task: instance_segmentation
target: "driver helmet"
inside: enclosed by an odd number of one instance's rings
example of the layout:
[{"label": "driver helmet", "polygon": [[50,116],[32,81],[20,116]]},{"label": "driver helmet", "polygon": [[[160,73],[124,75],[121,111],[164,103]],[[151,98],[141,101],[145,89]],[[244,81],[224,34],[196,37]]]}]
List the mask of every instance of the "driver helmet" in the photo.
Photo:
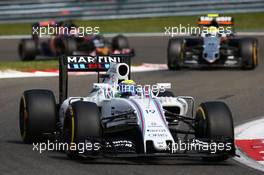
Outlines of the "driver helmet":
[{"label": "driver helmet", "polygon": [[214,18],[211,22],[211,23],[208,28],[208,33],[214,36],[215,36],[218,34],[219,24],[218,23]]},{"label": "driver helmet", "polygon": [[120,95],[120,97],[125,97],[134,96],[138,93],[136,93],[137,89],[136,90],[136,85],[135,81],[131,80],[123,80],[123,81],[119,83],[118,87],[119,89],[118,88]]},{"label": "driver helmet", "polygon": [[210,26],[208,29],[208,33],[212,35],[212,36],[216,36],[218,33],[218,28],[214,26]]}]

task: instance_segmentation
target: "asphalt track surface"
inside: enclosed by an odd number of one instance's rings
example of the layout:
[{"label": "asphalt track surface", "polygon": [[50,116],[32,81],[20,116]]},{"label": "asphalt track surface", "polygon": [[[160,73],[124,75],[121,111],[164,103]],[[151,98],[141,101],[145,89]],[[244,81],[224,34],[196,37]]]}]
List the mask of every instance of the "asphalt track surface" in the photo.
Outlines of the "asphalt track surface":
[{"label": "asphalt track surface", "polygon": [[[77,161],[69,160],[65,154],[57,152],[45,152],[41,154],[32,150],[33,146],[23,144],[20,137],[18,123],[18,113],[19,99],[23,91],[27,89],[40,88],[45,88],[53,90],[58,96],[58,77],[51,77],[47,78],[31,78],[9,79],[1,79],[0,84],[0,170],[0,174],[40,175],[45,174],[81,174],[128,175],[132,174],[139,175],[173,174],[192,175],[255,175],[264,173],[245,166],[231,159],[223,163],[203,162],[199,160],[182,159],[170,160],[157,159],[155,160],[122,160],[103,159],[92,162],[88,161]],[[218,100],[226,102],[230,107],[233,114],[235,125],[238,125],[255,118],[264,115],[264,80],[263,53],[260,49],[260,64],[254,71],[230,70],[183,70],[175,72],[173,71],[158,71],[132,74],[132,78],[138,83],[143,84],[151,84],[159,82],[172,82],[173,92],[178,95],[188,95],[193,96],[198,104],[203,101]],[[131,45],[136,48],[137,56],[133,62],[165,63],[167,39],[159,37],[149,37],[147,38],[130,38]],[[70,79],[70,95],[86,95],[91,88],[92,83],[96,81],[96,77],[92,76],[72,76]],[[0,40],[1,58],[17,59],[14,46],[17,45],[17,40]],[[259,49],[264,47],[263,38],[259,38]]]}]

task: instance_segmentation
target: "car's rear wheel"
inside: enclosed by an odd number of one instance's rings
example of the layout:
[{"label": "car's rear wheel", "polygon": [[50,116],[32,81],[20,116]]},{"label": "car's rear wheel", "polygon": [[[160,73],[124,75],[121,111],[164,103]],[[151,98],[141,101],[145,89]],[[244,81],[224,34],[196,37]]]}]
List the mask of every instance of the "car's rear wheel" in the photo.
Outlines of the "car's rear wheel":
[{"label": "car's rear wheel", "polygon": [[[69,145],[75,144],[76,145],[80,144],[84,144],[86,140],[91,140],[92,148],[92,150],[88,150],[90,155],[91,154],[93,155],[99,152],[98,147],[102,133],[102,129],[100,121],[99,110],[96,104],[91,102],[88,102],[78,101],[71,104],[68,109],[66,115],[63,130],[65,142]],[[78,158],[80,154],[78,153],[83,153],[84,150],[81,150],[77,148],[78,149],[70,149],[66,152],[70,158]],[[87,153],[86,151],[85,154]]]},{"label": "car's rear wheel", "polygon": [[20,123],[20,132],[24,143],[29,143],[41,141],[45,140],[44,134],[54,134],[52,133],[56,131],[56,124],[57,120],[56,111],[56,104],[54,95],[51,91],[47,90],[29,90],[24,92],[22,98],[21,96],[20,105],[20,117],[19,115]]},{"label": "car's rear wheel", "polygon": [[21,60],[23,61],[27,61],[34,60],[36,56],[37,52],[37,47],[35,41],[31,39],[23,39],[19,44],[18,49],[19,55]]},{"label": "car's rear wheel", "polygon": [[128,40],[125,36],[121,35],[117,35],[119,36],[115,36],[112,40],[112,49],[114,50],[118,50],[120,51],[124,49],[128,49],[129,48],[129,44]]},{"label": "car's rear wheel", "polygon": [[213,144],[217,144],[221,145],[225,144],[225,149],[211,150],[209,151],[215,152],[213,156],[205,158],[206,160],[223,161],[227,159],[235,154],[234,137],[234,131],[232,115],[230,110],[226,104],[222,102],[206,102],[201,104],[198,108],[196,115],[195,130],[195,135],[197,139],[202,140],[208,141]]},{"label": "car's rear wheel", "polygon": [[258,44],[257,40],[253,39],[242,39],[240,43],[240,53],[242,61],[242,69],[247,70],[255,69],[258,64]]},{"label": "car's rear wheel", "polygon": [[171,38],[168,45],[167,52],[167,63],[169,70],[179,70],[180,68],[180,62],[183,58],[183,40],[181,39],[175,38]]},{"label": "car's rear wheel", "polygon": [[67,38],[60,38],[56,39],[56,43],[55,41],[57,55],[73,55],[74,51],[77,51],[77,43],[75,39],[74,38],[70,38],[66,37]]},{"label": "car's rear wheel", "polygon": [[77,52],[77,44],[75,40],[76,39],[70,38],[63,40],[64,46],[64,54],[67,55],[72,55],[76,50]]}]

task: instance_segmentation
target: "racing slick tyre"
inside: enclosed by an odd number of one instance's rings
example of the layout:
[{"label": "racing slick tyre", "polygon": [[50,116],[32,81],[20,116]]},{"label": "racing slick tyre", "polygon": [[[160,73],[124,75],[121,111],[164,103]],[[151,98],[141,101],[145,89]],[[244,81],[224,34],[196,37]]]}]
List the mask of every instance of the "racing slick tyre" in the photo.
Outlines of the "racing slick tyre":
[{"label": "racing slick tyre", "polygon": [[[234,137],[234,131],[232,115],[230,110],[226,104],[222,102],[206,102],[201,104],[198,108],[195,119],[195,136],[198,140],[202,140],[209,141],[209,143],[215,144],[219,145],[219,149],[212,151],[215,153],[209,153],[213,156],[206,157],[203,159],[213,161],[223,161],[227,159],[235,154]],[[220,151],[220,145],[226,149],[221,148]]]},{"label": "racing slick tyre", "polygon": [[56,53],[58,56],[65,55],[71,55],[75,52],[73,51],[77,51],[77,44],[74,38],[70,38],[66,37],[67,38],[59,38],[55,39],[55,47]]},{"label": "racing slick tyre", "polygon": [[50,134],[56,131],[56,125],[57,121],[56,112],[56,105],[55,98],[53,92],[46,90],[28,90],[23,93],[20,102],[19,116],[20,132],[24,143],[29,143],[41,141],[45,140],[44,134]]},{"label": "racing slick tyre", "polygon": [[[96,104],[91,102],[78,101],[73,103],[69,106],[69,107],[66,113],[63,130],[65,142],[69,145],[75,145],[84,144],[87,139],[91,139],[92,147],[89,153],[87,154],[92,155],[96,155],[98,152],[98,144],[100,143],[100,139],[102,134],[102,128],[100,122],[99,110]],[[79,150],[77,146],[76,149],[69,149],[67,150],[67,154],[71,159],[75,159],[80,157],[80,153],[84,153],[83,150]]]},{"label": "racing slick tyre", "polygon": [[117,35],[119,36],[115,36],[112,40],[112,49],[115,50],[120,50],[120,51],[124,49],[128,49],[129,48],[129,44],[128,40],[125,36],[121,35]]},{"label": "racing slick tyre", "polygon": [[23,39],[19,44],[18,49],[19,55],[21,60],[23,61],[27,61],[34,60],[36,56],[37,52],[37,47],[35,41],[31,39]]},{"label": "racing slick tyre", "polygon": [[75,40],[76,39],[70,38],[67,38],[63,39],[63,41],[62,54],[67,55],[71,55],[75,52],[73,51],[77,51],[77,44]]},{"label": "racing slick tyre", "polygon": [[175,38],[171,38],[169,41],[168,47],[167,50],[167,63],[169,70],[179,70],[180,68],[180,60],[182,59],[183,55],[183,40],[181,39]]},{"label": "racing slick tyre", "polygon": [[258,44],[257,40],[253,39],[242,39],[240,43],[240,53],[242,61],[242,69],[247,70],[251,70],[255,68],[258,64]]}]

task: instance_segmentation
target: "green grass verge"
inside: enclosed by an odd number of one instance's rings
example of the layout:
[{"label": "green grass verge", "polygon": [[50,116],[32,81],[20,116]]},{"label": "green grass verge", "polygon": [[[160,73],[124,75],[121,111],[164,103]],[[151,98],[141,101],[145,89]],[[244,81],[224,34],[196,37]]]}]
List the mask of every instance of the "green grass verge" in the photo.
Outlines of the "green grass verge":
[{"label": "green grass verge", "polygon": [[[167,17],[151,18],[135,19],[131,19],[99,20],[75,20],[76,24],[84,27],[89,26],[93,27],[98,26],[100,27],[100,33],[117,33],[140,32],[164,32],[164,26],[178,26],[179,24],[186,25],[196,26],[197,20],[199,16],[196,16],[187,16]],[[230,14],[226,14],[234,17],[235,21],[235,28],[240,31],[247,30],[260,30],[264,29],[264,12],[259,13],[248,13]],[[13,35],[30,34],[31,30],[31,23],[26,23],[24,24],[0,24],[0,35]]]},{"label": "green grass verge", "polygon": [[0,65],[0,70],[3,71],[11,69],[13,70],[24,71],[41,70],[54,69],[58,69],[58,60],[54,59],[55,60],[44,60],[28,61],[24,62],[20,61],[2,61]]}]

